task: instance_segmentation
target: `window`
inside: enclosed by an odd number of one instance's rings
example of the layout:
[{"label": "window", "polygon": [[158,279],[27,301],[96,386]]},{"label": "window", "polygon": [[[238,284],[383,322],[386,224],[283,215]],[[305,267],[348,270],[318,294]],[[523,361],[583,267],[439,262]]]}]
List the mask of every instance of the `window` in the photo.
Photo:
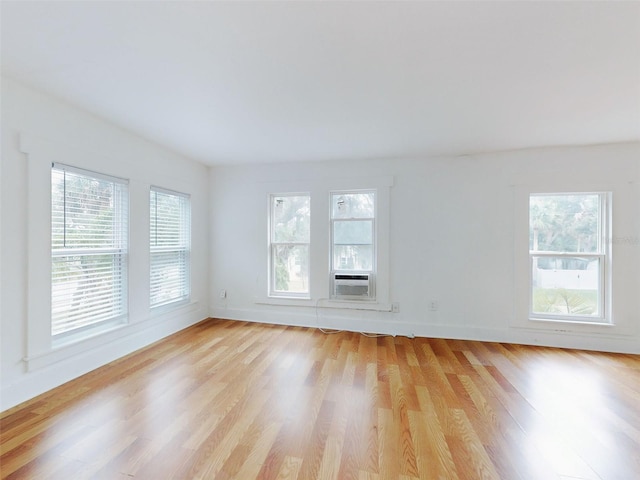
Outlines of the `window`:
[{"label": "window", "polygon": [[186,301],[190,297],[190,199],[188,195],[167,191],[152,186],[150,193],[150,304],[152,308],[172,303]]},{"label": "window", "polygon": [[[319,308],[357,309],[388,312],[391,307],[389,274],[390,230],[390,196],[394,177],[383,177],[315,179],[303,182],[280,181],[259,183],[257,187],[263,194],[267,204],[263,226],[268,238],[264,249],[265,275],[258,275],[255,280],[258,293],[255,298],[258,304],[297,306],[314,305]],[[313,205],[313,222],[311,218],[311,205]]]},{"label": "window", "polygon": [[119,179],[54,163],[51,172],[51,331],[54,337],[110,322],[120,322],[125,320],[127,313],[128,209],[128,186],[125,180]]},{"label": "window", "polygon": [[[357,273],[368,273],[373,278],[376,263],[375,246],[376,231],[375,226],[375,192],[371,191],[364,192],[335,192],[331,194],[331,261],[332,281],[335,281],[335,275],[340,272]],[[366,297],[373,297],[372,292],[367,289]],[[370,278],[366,282],[372,282]]]},{"label": "window", "polygon": [[287,194],[285,195],[270,195],[270,283],[269,291],[271,296],[284,296],[308,298],[310,293],[309,280],[310,230],[310,194]]},{"label": "window", "polygon": [[559,194],[531,194],[529,204],[530,294],[530,314],[532,318],[596,322],[605,322],[608,290],[609,247],[607,240],[607,207],[608,195],[604,193],[563,193]]}]

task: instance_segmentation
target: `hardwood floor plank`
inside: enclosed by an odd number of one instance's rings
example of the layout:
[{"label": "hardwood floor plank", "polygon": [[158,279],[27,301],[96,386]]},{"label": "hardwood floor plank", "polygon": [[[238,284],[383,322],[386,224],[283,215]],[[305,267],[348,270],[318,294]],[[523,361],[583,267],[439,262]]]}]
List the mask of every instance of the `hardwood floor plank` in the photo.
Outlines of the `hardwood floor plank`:
[{"label": "hardwood floor plank", "polygon": [[457,471],[444,431],[441,426],[432,399],[432,395],[427,387],[418,386],[416,388],[421,409],[421,414],[417,417],[425,422],[418,425],[424,425],[424,429],[414,427],[416,434],[417,451],[425,452],[426,457],[419,456],[418,461],[419,469],[423,478],[431,478],[456,480],[458,478]]},{"label": "hardwood floor plank", "polygon": [[482,442],[470,422],[464,410],[462,409],[453,409],[452,413],[454,417],[456,426],[456,439],[460,441],[466,453],[464,464],[467,470],[471,472],[470,478],[475,478],[479,480],[500,478],[489,456],[486,451]]},{"label": "hardwood floor plank", "polygon": [[[276,439],[280,426],[275,423],[270,423],[264,426],[262,420],[258,418],[254,420],[255,425],[252,425],[252,428],[261,430],[255,443],[247,442],[244,438],[241,445],[249,450],[248,454],[244,462],[232,478],[245,479],[257,478],[260,471],[263,465],[272,445]],[[252,436],[253,432],[247,434],[247,436]]]},{"label": "hardwood floor plank", "polygon": [[379,476],[384,479],[391,478],[398,478],[400,474],[400,457],[398,441],[399,436],[398,433],[399,426],[394,424],[392,410],[380,407],[379,412],[378,428],[379,458]]},{"label": "hardwood floor plank", "polygon": [[443,339],[365,336],[349,331],[328,335],[313,329],[209,319],[0,414],[0,478],[22,480],[133,479],[169,479],[424,480],[502,479],[507,480],[624,480],[640,478],[640,356]]},{"label": "hardwood floor plank", "polygon": [[299,473],[302,463],[302,459],[300,458],[286,456],[284,460],[282,467],[278,473],[276,480],[295,480],[299,477]]},{"label": "hardwood floor plank", "polygon": [[360,448],[360,461],[359,463],[361,470],[373,473],[379,473],[379,433],[378,410],[380,405],[379,386],[376,363],[368,363],[366,369],[366,374],[364,404],[364,420],[362,424]]},{"label": "hardwood floor plank", "polygon": [[407,403],[405,392],[402,383],[398,365],[391,365],[389,369],[390,383],[391,392],[393,400],[392,407],[393,424],[395,425],[398,437],[395,439],[399,444],[400,474],[410,476],[418,476],[414,445],[410,429],[408,414],[409,409]]}]

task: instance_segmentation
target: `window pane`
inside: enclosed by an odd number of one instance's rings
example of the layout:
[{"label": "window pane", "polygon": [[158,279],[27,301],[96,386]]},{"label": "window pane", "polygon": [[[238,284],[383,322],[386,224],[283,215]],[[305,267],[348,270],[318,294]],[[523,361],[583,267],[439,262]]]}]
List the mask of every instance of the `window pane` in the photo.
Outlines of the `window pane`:
[{"label": "window pane", "polygon": [[310,239],[310,196],[278,196],[272,198],[272,238],[273,242],[282,243],[308,243]]},{"label": "window pane", "polygon": [[335,245],[371,245],[373,242],[373,221],[368,220],[366,221],[335,221],[334,224],[333,240]]},{"label": "window pane", "polygon": [[120,219],[127,214],[121,207],[120,197],[122,190],[122,185],[107,180],[96,178],[67,171],[53,169],[52,174],[52,248],[91,248],[118,247],[125,241]]},{"label": "window pane", "polygon": [[375,195],[372,191],[367,193],[332,194],[332,218],[375,218]]},{"label": "window pane", "polygon": [[530,224],[530,251],[564,252],[575,253],[581,252],[596,253],[600,251],[600,232],[599,227],[600,211],[600,194],[557,194],[555,195],[531,195],[530,200],[529,214]]},{"label": "window pane", "polygon": [[151,245],[156,246],[186,246],[188,243],[188,205],[189,201],[187,196],[173,195],[152,190],[150,198],[151,210],[150,214],[151,228]]},{"label": "window pane", "polygon": [[600,314],[599,301],[600,269],[600,257],[560,257],[538,256],[533,255],[532,260],[532,312],[542,314],[598,316]]},{"label": "window pane", "polygon": [[189,295],[189,289],[188,268],[187,264],[188,260],[188,255],[186,251],[169,251],[165,252],[151,252],[150,302],[151,306],[156,306],[176,301],[187,299]]},{"label": "window pane", "polygon": [[124,299],[126,295],[124,291],[126,268],[124,255],[118,254],[101,254],[99,255],[64,256],[53,257],[52,268],[52,334],[54,335],[95,324],[125,315],[125,304]]},{"label": "window pane", "polygon": [[373,249],[372,245],[334,245],[334,256],[333,260],[334,270],[345,270],[368,271],[373,271]]},{"label": "window pane", "polygon": [[275,245],[272,252],[273,258],[273,269],[275,292],[305,293],[309,292],[308,270],[309,260],[309,246]]}]

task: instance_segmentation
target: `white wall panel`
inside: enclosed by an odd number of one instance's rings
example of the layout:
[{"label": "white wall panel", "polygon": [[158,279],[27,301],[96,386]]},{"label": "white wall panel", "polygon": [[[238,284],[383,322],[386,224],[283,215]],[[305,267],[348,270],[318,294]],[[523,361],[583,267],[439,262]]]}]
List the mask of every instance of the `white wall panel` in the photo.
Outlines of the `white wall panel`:
[{"label": "white wall panel", "polygon": [[[100,119],[44,94],[32,90],[14,81],[2,78],[2,127],[1,228],[1,335],[0,410],[3,410],[188,326],[208,316],[208,200],[207,167],[161,148]],[[130,183],[129,282],[129,319],[125,327],[69,345],[52,346],[48,328],[50,226],[48,219],[50,200],[50,167],[52,160],[128,179]],[[151,184],[189,193],[192,199],[192,304],[153,315],[149,308],[149,205],[149,188]]]},{"label": "white wall panel", "polygon": [[[215,167],[210,171],[212,244],[210,298],[211,316],[396,334],[504,341],[640,353],[640,308],[640,143],[596,146],[549,148],[444,158],[406,159]],[[390,193],[389,230],[389,302],[399,302],[399,313],[324,308],[322,287],[305,306],[265,305],[255,299],[266,294],[263,279],[266,274],[266,214],[264,185],[274,181],[288,184],[291,191],[308,189],[310,178],[315,186],[311,203],[321,207],[312,213],[321,216],[315,227],[329,229],[324,194],[334,182],[359,184],[375,176],[394,178]],[[554,188],[560,190],[584,189],[613,191],[613,263],[613,295],[615,326],[602,327],[531,322],[521,300],[528,295],[528,207],[521,202],[523,191]],[[320,245],[312,245],[314,270],[328,269],[327,231],[312,232],[312,236]],[[223,288],[228,296],[222,300],[216,293]],[[437,311],[428,308],[431,301],[437,302]],[[311,280],[325,282],[321,274]]]}]

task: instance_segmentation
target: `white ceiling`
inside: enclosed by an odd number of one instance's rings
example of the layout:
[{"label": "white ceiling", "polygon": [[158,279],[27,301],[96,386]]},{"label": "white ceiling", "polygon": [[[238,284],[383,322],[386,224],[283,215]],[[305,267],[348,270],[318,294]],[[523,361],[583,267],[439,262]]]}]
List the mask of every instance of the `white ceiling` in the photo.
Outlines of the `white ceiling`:
[{"label": "white ceiling", "polygon": [[556,145],[640,141],[640,2],[209,2],[205,1],[19,2],[2,1],[2,74],[63,99],[171,149],[208,164],[334,159],[389,158],[457,154]]}]

